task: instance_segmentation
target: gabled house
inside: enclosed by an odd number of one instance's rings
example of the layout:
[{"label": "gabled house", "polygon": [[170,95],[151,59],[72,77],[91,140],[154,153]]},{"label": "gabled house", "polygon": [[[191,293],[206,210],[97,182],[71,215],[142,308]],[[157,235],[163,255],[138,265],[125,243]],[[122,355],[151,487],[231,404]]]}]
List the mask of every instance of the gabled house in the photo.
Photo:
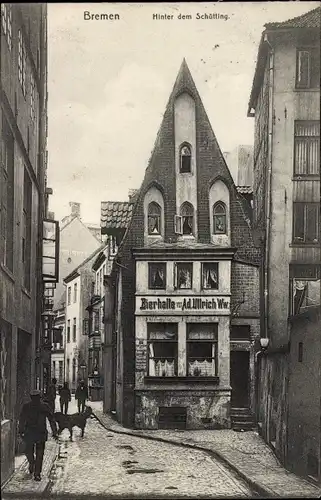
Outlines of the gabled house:
[{"label": "gabled house", "polygon": [[151,429],[177,427],[193,429],[229,428],[240,411],[250,419],[254,409],[254,365],[259,333],[259,275],[260,253],[253,241],[248,203],[238,193],[219,146],[187,64],[184,59],[171,93],[142,184],[132,209],[132,216],[114,261],[112,278],[106,283],[106,302],[115,305],[106,310],[105,323],[113,322],[115,350],[113,388],[113,397],[117,419],[126,426]]}]

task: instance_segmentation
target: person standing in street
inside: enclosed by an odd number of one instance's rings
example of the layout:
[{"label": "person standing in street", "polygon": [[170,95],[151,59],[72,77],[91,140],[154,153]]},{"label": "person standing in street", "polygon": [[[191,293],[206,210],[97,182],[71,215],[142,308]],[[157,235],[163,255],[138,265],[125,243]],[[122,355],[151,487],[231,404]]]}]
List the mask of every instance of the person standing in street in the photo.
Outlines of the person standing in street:
[{"label": "person standing in street", "polygon": [[46,421],[48,418],[54,439],[58,439],[58,432],[53,413],[48,405],[41,400],[41,393],[37,390],[33,390],[30,394],[31,401],[23,405],[19,421],[19,433],[25,443],[25,453],[29,463],[29,473],[34,475],[34,479],[37,481],[41,481],[41,475],[45,445],[48,438],[47,424]]},{"label": "person standing in street", "polygon": [[69,403],[71,400],[71,393],[67,382],[64,382],[62,389],[60,391],[60,405],[61,413],[63,413],[66,415],[68,412],[68,407]]},{"label": "person standing in street", "polygon": [[75,397],[77,401],[78,405],[78,413],[82,413],[84,412],[86,400],[88,399],[88,389],[83,380],[81,380],[76,390]]},{"label": "person standing in street", "polygon": [[46,401],[50,408],[53,413],[55,412],[55,403],[57,391],[57,385],[56,387],[57,381],[56,377],[55,379],[54,377],[51,382],[52,383],[48,385],[46,396]]}]

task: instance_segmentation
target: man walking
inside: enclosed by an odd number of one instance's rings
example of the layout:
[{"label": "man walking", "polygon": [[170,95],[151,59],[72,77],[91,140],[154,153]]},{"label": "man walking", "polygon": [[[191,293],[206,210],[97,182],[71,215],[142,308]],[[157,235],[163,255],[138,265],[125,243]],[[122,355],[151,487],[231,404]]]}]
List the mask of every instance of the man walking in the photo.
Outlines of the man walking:
[{"label": "man walking", "polygon": [[57,391],[56,383],[57,385],[57,379],[55,378],[53,378],[51,382],[52,383],[48,385],[46,396],[46,401],[50,408],[53,413],[55,412],[55,403]]},{"label": "man walking", "polygon": [[60,405],[61,413],[63,413],[66,415],[68,412],[68,407],[69,403],[71,400],[71,393],[67,382],[64,382],[62,389],[60,391]]},{"label": "man walking", "polygon": [[77,401],[78,405],[78,413],[83,413],[85,408],[85,403],[88,398],[88,389],[83,380],[81,380],[76,390],[75,397]]},{"label": "man walking", "polygon": [[45,444],[48,437],[48,433],[46,425],[46,419],[48,418],[54,439],[58,439],[58,435],[57,428],[52,411],[48,405],[41,401],[41,393],[37,390],[33,390],[30,394],[31,401],[25,404],[22,409],[19,422],[19,433],[25,441],[25,453],[29,463],[29,473],[34,475],[34,479],[37,481],[41,481],[41,475],[44,451],[45,451]]}]

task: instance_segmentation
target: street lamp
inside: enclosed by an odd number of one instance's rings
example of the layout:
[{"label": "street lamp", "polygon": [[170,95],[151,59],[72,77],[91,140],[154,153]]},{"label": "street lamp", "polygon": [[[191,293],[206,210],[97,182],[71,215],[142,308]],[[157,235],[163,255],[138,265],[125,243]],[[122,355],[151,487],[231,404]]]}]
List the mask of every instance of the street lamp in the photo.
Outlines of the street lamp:
[{"label": "street lamp", "polygon": [[263,352],[268,348],[269,342],[269,338],[260,338],[260,343],[261,349]]}]

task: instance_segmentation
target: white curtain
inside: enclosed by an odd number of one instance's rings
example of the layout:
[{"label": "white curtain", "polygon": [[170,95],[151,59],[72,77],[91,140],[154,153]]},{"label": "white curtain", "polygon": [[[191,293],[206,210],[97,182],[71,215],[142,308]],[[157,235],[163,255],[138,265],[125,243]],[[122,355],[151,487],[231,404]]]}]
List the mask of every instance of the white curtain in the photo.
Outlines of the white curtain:
[{"label": "white curtain", "polygon": [[154,353],[153,344],[149,344],[149,374],[150,376],[154,376],[156,375],[155,370],[155,363],[153,357],[154,359]]},{"label": "white curtain", "polygon": [[195,360],[189,362],[189,375],[192,376],[213,376],[214,374],[214,360],[210,361],[208,361],[204,360],[204,361]]}]

